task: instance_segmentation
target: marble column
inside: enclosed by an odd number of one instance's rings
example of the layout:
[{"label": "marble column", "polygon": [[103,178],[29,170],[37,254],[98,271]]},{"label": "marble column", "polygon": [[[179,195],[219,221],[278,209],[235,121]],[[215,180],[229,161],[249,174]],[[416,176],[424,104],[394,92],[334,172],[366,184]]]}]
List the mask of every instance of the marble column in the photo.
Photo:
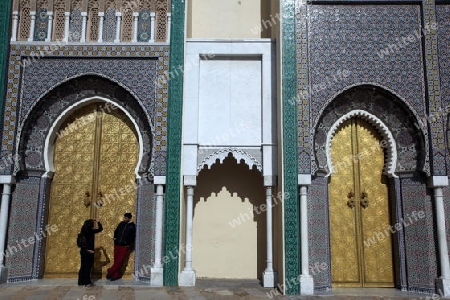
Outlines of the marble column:
[{"label": "marble column", "polygon": [[12,31],[11,42],[17,41],[18,28],[19,12],[17,11],[13,11],[12,16],[13,16],[12,27]]},{"label": "marble column", "polygon": [[309,273],[309,254],[308,231],[308,212],[307,201],[308,203],[307,194],[307,186],[311,184],[311,175],[307,174],[298,174],[298,183],[300,191],[300,226],[301,260],[300,290],[301,295],[314,295],[314,284],[313,277]]},{"label": "marble column", "polygon": [[436,215],[436,226],[438,243],[439,259],[441,273],[440,277],[436,279],[436,285],[437,293],[442,297],[450,297],[450,266],[448,252],[447,238],[446,234],[445,215],[443,197],[443,187],[448,185],[448,176],[432,176],[429,183],[430,187],[434,189],[434,196]]},{"label": "marble column", "polygon": [[8,225],[9,208],[10,204],[11,192],[11,185],[15,182],[14,177],[10,176],[0,176],[0,184],[3,184],[3,188],[0,207],[0,283],[6,283],[7,279],[8,271],[7,267],[5,265],[5,260],[4,256],[6,244],[6,240]]},{"label": "marble column", "polygon": [[192,267],[192,245],[193,223],[193,210],[194,190],[194,186],[190,185],[187,185],[186,222],[186,242],[185,261],[185,265],[184,270],[180,273],[178,282],[180,286],[195,286],[196,276],[195,272]]},{"label": "marble column", "polygon": [[121,20],[122,16],[121,12],[117,12],[115,13],[116,19],[116,37],[114,41],[114,43],[119,43],[121,39]]},{"label": "marble column", "polygon": [[277,283],[277,272],[274,271],[273,266],[273,237],[272,206],[273,208],[272,199],[272,186],[266,186],[266,240],[267,263],[265,271],[263,273],[263,287],[275,287]]},{"label": "marble column", "polygon": [[163,224],[164,192],[165,176],[155,176],[154,181],[156,188],[156,209],[155,232],[155,261],[154,265],[151,269],[151,278],[150,285],[152,286],[159,287],[163,286],[163,276],[162,253],[162,246],[163,242],[162,238]]},{"label": "marble column", "polygon": [[139,12],[133,12],[133,35],[132,42],[135,43],[137,42],[138,30],[138,24]]},{"label": "marble column", "polygon": [[101,43],[103,42],[103,30],[104,16],[104,12],[99,12],[98,14],[99,18],[99,22],[98,35],[98,42]]},{"label": "marble column", "polygon": [[70,12],[65,12],[65,32],[63,41],[66,42],[70,41],[69,40],[69,34],[70,18]]},{"label": "marble column", "polygon": [[31,42],[34,40],[34,36],[36,20],[36,11],[30,11],[31,19],[30,29],[28,41]]},{"label": "marble column", "polygon": [[80,42],[84,42],[86,41],[86,37],[87,19],[88,14],[87,12],[83,12],[81,13],[82,19],[82,30],[81,35]]},{"label": "marble column", "polygon": [[155,41],[155,16],[156,16],[155,12],[151,12],[150,14],[151,20],[151,25],[150,38],[149,42],[152,43]]},{"label": "marble column", "polygon": [[48,42],[50,42],[52,40],[52,36],[53,20],[53,12],[47,12],[48,17],[48,21],[47,36],[45,41]]},{"label": "marble column", "polygon": [[167,13],[167,42],[170,43],[170,36],[171,20],[171,13]]}]

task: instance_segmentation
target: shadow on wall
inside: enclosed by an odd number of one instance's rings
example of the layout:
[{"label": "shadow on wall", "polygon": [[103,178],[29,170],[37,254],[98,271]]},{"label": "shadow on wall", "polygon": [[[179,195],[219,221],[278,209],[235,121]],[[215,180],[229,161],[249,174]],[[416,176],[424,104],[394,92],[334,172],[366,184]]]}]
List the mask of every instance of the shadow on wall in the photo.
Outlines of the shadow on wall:
[{"label": "shadow on wall", "polygon": [[[216,246],[209,249],[220,249],[217,253],[226,248],[235,253],[235,259],[227,256],[231,261],[221,263],[228,264],[243,262],[245,256],[254,261],[257,266],[255,270],[251,270],[252,277],[261,279],[261,275],[265,268],[266,260],[266,214],[260,210],[261,205],[265,203],[265,192],[262,173],[255,168],[251,170],[243,161],[239,163],[230,153],[221,165],[218,161],[209,169],[200,170],[197,180],[197,185],[194,195],[194,234],[202,234],[202,229],[195,225],[205,226],[203,234],[212,230],[221,230],[214,234],[221,238],[215,240]],[[192,245],[196,249],[202,248],[206,249],[207,245]],[[211,202],[222,202],[216,205]],[[216,257],[220,260],[227,258]],[[247,270],[242,273],[249,274]],[[194,237],[194,241],[200,237]],[[243,238],[247,235],[247,239]]]}]

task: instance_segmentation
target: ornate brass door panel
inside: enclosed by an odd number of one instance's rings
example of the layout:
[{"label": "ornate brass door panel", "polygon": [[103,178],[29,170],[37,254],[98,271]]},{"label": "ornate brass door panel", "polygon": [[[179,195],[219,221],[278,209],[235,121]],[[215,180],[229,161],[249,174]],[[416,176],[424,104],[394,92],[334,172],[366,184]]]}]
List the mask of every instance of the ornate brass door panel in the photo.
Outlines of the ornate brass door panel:
[{"label": "ornate brass door panel", "polygon": [[[64,123],[55,142],[54,153],[55,174],[52,183],[49,208],[49,225],[57,224],[58,232],[49,236],[47,240],[45,267],[45,277],[72,277],[77,276],[80,261],[78,249],[75,242],[76,236],[85,220],[94,217],[100,218],[104,228],[103,232],[96,235],[94,273],[98,278],[113,263],[113,232],[126,211],[132,212],[135,216],[135,207],[136,187],[134,183],[134,171],[138,157],[138,142],[128,118],[118,109],[106,109],[100,104],[92,104],[81,109]],[[134,263],[131,255],[126,274],[130,273]]]},{"label": "ornate brass door panel", "polygon": [[[139,145],[131,123],[127,117],[123,114],[114,113],[116,114],[104,114],[102,121],[102,130],[100,142],[99,173],[99,181],[97,194],[102,198],[104,205],[97,209],[98,216],[101,220],[104,227],[104,234],[98,234],[96,238],[96,248],[104,248],[112,263],[113,259],[113,234],[115,229],[119,222],[123,220],[123,214],[130,211],[133,215],[133,221],[135,221],[136,213],[136,197],[135,170],[137,163],[139,151]],[[99,273],[101,269],[104,276],[106,274],[106,270],[111,264],[100,268],[108,262],[102,250],[101,256],[101,260],[96,260],[94,264],[94,274]],[[125,275],[130,275],[134,269],[134,251],[129,258]]]},{"label": "ornate brass door panel", "polygon": [[358,119],[353,119],[344,123],[333,138],[331,153],[335,173],[331,176],[329,187],[330,203],[331,257],[333,286],[364,287],[376,286],[381,287],[394,287],[394,277],[391,234],[388,229],[390,224],[389,212],[388,191],[385,178],[382,173],[384,164],[384,155],[383,148],[379,147],[381,139],[375,130],[366,122]]}]

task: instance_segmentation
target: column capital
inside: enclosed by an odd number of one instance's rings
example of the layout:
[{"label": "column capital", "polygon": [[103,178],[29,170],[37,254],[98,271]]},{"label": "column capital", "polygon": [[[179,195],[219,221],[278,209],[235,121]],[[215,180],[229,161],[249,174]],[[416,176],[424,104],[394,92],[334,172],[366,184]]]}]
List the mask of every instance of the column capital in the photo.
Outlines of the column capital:
[{"label": "column capital", "polygon": [[165,185],[166,183],[166,176],[154,176],[153,179],[154,179],[153,181],[155,185]]},{"label": "column capital", "polygon": [[311,175],[309,174],[298,174],[298,185],[310,185],[311,183]]},{"label": "column capital", "polygon": [[430,176],[428,179],[428,186],[431,188],[444,187],[449,185],[448,177],[446,176]]},{"label": "column capital", "polygon": [[15,176],[7,175],[0,175],[0,184],[15,184],[16,182]]},{"label": "column capital", "polygon": [[264,175],[264,186],[267,187],[272,187],[277,185],[277,176],[270,175],[266,175],[265,177]]},{"label": "column capital", "polygon": [[196,186],[196,177],[198,176],[192,175],[185,175],[183,179],[184,185],[187,186]]}]

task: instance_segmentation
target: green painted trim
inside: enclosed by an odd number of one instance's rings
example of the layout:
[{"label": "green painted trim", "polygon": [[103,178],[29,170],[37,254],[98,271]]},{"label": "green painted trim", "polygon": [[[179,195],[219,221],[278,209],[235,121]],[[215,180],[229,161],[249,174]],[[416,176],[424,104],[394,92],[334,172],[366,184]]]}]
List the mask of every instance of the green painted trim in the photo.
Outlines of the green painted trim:
[{"label": "green painted trim", "polygon": [[12,0],[2,0],[0,3],[0,61],[0,124],[3,124],[3,117],[4,105],[6,97],[7,71],[9,52],[10,29],[10,25]]},{"label": "green painted trim", "polygon": [[286,289],[285,294],[290,295],[295,295],[300,293],[299,285],[300,265],[299,256],[300,258],[300,237],[299,214],[297,179],[298,169],[298,143],[297,120],[297,110],[289,103],[291,99],[296,99],[297,90],[296,47],[295,8],[295,1],[289,0],[282,0],[280,9],[282,17],[282,26],[281,30],[282,46],[281,61],[282,67],[282,100],[283,108],[282,112],[283,118],[283,166],[284,192],[286,196],[284,204],[285,218],[285,285]]},{"label": "green painted trim", "polygon": [[[183,73],[177,72],[184,67],[185,20],[185,0],[172,0],[172,14],[170,46],[169,74],[179,74],[170,79],[169,84],[168,113],[168,137],[166,186],[164,246],[164,250],[165,256],[179,249],[180,205],[181,162],[182,124],[183,84]],[[169,262],[164,264],[164,286],[178,286],[178,267],[179,263],[178,256],[174,259],[170,259]]]}]

